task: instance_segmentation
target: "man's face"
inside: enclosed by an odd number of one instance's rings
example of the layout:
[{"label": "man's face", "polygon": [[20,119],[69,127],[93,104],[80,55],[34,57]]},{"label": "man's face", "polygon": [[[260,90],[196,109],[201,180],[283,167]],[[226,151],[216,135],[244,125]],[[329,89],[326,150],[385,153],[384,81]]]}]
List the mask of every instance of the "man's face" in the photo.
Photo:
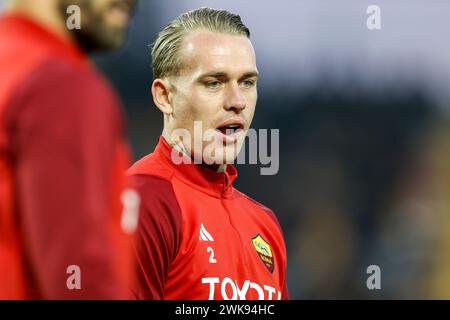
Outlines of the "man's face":
[{"label": "man's face", "polygon": [[114,49],[120,47],[125,41],[130,21],[138,0],[59,0],[59,6],[62,14],[67,18],[66,10],[69,5],[79,5],[81,13],[81,30],[73,30],[78,43],[86,52]]},{"label": "man's face", "polygon": [[[254,50],[250,40],[245,36],[216,33],[205,31],[196,31],[189,34],[185,39],[182,50],[183,68],[178,76],[169,78],[172,88],[171,92],[173,113],[169,120],[169,134],[175,129],[187,129],[190,133],[191,141],[182,141],[183,145],[187,152],[196,158],[219,164],[232,162],[236,157],[242,145],[253,118],[257,99],[257,92],[256,83],[258,75]],[[198,137],[199,128],[194,132],[194,121],[198,126],[200,120],[202,137]],[[201,150],[194,146],[195,141],[202,146]]]}]

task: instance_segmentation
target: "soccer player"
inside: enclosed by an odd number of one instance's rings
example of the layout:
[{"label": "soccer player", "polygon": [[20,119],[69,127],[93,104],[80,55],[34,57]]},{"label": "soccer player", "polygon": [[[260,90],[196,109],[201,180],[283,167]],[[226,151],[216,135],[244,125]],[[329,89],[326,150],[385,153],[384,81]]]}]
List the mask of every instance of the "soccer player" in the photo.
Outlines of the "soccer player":
[{"label": "soccer player", "polygon": [[135,251],[139,266],[138,277],[131,289],[136,299],[287,299],[286,272],[286,250],[281,228],[273,212],[235,189],[232,185],[237,176],[236,168],[229,163],[235,159],[252,121],[257,99],[256,85],[258,74],[253,46],[249,38],[249,31],[238,15],[222,10],[201,8],[183,14],[170,23],[159,35],[152,49],[153,74],[154,78],[151,90],[154,102],[164,115],[164,129],[154,152],[135,163],[128,172],[134,179],[142,201],[139,226],[135,239]]},{"label": "soccer player", "polygon": [[[6,13],[0,19],[0,299],[114,299],[127,297],[129,279],[132,268],[131,234],[135,227],[131,209],[122,217],[121,193],[128,205],[137,199],[130,192],[122,194],[126,184],[123,173],[129,166],[128,146],[124,134],[124,125],[118,100],[109,84],[94,68],[86,54],[93,51],[117,48],[124,42],[135,1],[109,0],[86,1],[82,0],[9,0]],[[65,22],[77,7],[81,16],[81,28],[70,31]],[[68,10],[69,5],[78,5]]]}]

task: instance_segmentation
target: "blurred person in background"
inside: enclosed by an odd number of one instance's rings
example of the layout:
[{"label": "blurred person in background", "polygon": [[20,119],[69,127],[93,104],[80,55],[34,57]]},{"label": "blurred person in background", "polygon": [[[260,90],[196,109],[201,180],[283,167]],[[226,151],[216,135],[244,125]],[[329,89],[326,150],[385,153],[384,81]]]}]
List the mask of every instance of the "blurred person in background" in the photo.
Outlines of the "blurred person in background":
[{"label": "blurred person in background", "polygon": [[[127,31],[136,4],[136,0],[48,0],[44,1],[24,0],[12,0],[7,3],[6,12],[0,19],[0,286],[0,299],[114,299],[126,297],[132,265],[128,241],[137,221],[129,210],[126,217],[121,216],[121,195],[126,186],[123,174],[129,163],[128,145],[124,133],[124,123],[118,99],[109,84],[95,69],[86,54],[120,47],[126,39]],[[66,24],[68,8],[71,4],[79,7],[81,15],[81,27],[70,31]],[[71,287],[68,279],[78,266],[78,285]],[[128,192],[122,200],[136,202]]]},{"label": "blurred person in background", "polygon": [[[250,33],[239,16],[228,11],[208,8],[200,8],[181,15],[160,32],[152,51],[153,76],[152,93],[154,103],[163,114],[165,127],[154,152],[135,163],[128,173],[134,178],[142,200],[139,225],[135,245],[139,269],[132,291],[136,299],[184,299],[193,300],[254,299],[267,300],[288,298],[286,279],[286,250],[282,231],[277,218],[271,210],[238,191],[232,185],[237,176],[237,171],[231,163],[236,158],[251,124],[256,106],[258,74],[254,49],[249,37]],[[206,149],[213,150],[209,155]]]}]

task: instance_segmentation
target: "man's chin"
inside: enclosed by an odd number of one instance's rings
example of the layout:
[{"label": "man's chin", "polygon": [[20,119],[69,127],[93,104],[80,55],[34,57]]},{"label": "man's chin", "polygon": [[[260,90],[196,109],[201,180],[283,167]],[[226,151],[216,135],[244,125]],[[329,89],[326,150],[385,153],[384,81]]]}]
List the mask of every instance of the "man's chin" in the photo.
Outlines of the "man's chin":
[{"label": "man's chin", "polygon": [[87,52],[99,52],[113,50],[118,49],[123,46],[126,38],[126,32],[120,28],[121,29],[114,30],[108,29],[103,32],[95,31],[80,30],[75,32],[75,36],[78,43],[83,50]]}]

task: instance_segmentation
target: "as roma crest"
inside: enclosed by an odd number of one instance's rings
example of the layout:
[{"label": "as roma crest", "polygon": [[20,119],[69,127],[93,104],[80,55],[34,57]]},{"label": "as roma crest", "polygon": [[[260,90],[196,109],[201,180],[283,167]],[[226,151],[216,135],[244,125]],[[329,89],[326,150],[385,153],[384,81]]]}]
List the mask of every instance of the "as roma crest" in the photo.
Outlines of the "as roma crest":
[{"label": "as roma crest", "polygon": [[270,273],[273,273],[274,269],[274,261],[272,251],[270,246],[268,242],[264,240],[260,234],[258,234],[258,235],[251,239],[254,246],[259,257],[264,264],[266,266]]}]

